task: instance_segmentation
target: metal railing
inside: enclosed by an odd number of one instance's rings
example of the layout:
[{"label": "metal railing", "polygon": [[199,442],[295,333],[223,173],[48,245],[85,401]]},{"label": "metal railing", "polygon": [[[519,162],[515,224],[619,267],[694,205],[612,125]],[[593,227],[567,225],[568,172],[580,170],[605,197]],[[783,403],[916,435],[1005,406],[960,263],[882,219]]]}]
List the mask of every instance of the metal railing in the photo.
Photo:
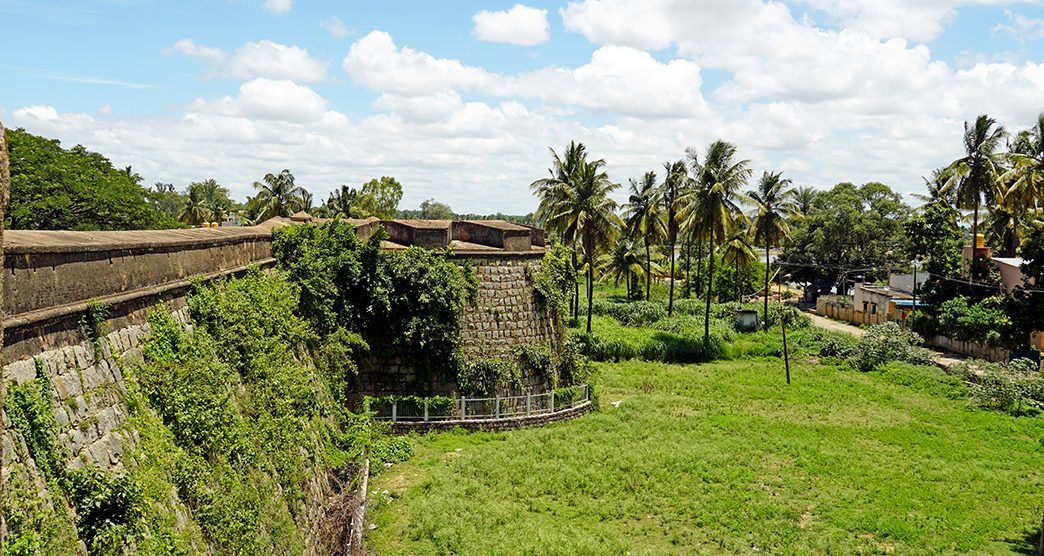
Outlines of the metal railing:
[{"label": "metal railing", "polygon": [[[590,385],[585,384],[580,386],[537,394],[528,394],[520,396],[501,396],[482,398],[450,398],[451,402],[445,403],[446,398],[411,398],[388,401],[377,399],[370,402],[370,410],[374,412],[376,419],[394,422],[409,422],[493,420],[546,415],[574,408],[590,401],[591,397]],[[435,399],[443,403],[432,403]]]}]

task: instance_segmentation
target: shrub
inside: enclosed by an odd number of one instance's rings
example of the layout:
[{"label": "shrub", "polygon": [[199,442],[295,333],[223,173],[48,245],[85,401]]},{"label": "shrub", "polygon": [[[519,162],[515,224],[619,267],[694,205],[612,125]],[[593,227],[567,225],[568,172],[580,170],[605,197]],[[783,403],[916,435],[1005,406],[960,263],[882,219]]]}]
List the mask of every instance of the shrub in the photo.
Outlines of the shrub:
[{"label": "shrub", "polygon": [[991,346],[1000,346],[1009,343],[1015,335],[1012,330],[1012,322],[1004,308],[1005,298],[997,296],[987,298],[970,306],[967,297],[959,296],[941,303],[938,314],[938,329],[947,335],[958,340],[982,343]]},{"label": "shrub", "polygon": [[892,361],[901,361],[917,364],[932,364],[933,358],[930,351],[920,347],[923,340],[917,334],[902,329],[895,323],[889,322],[882,324],[870,326],[865,335],[858,340],[855,346],[854,352],[848,359],[849,363],[856,369],[863,372],[873,371],[879,366]]},{"label": "shrub", "polygon": [[[666,307],[662,302],[646,301],[618,302],[603,299],[592,302],[592,316],[611,316],[621,323],[628,326],[643,326],[666,317]],[[585,307],[580,310],[585,313]]]},{"label": "shrub", "polygon": [[76,524],[80,537],[94,553],[103,551],[115,553],[121,552],[131,531],[143,515],[145,502],[140,487],[127,477],[107,474],[95,468],[83,468],[67,472],[69,494],[77,513]]},{"label": "shrub", "polygon": [[474,361],[464,366],[458,376],[458,385],[463,395],[470,396],[491,396],[503,389],[508,388],[521,389],[523,385],[521,379],[521,374],[518,366],[511,361],[497,358],[487,358]]},{"label": "shrub", "polygon": [[[640,328],[626,327],[607,317],[596,317],[593,322],[592,334],[584,336],[585,349],[588,356],[597,361],[617,361],[636,358],[651,361],[682,363],[693,363],[710,361],[721,358],[725,352],[725,342],[721,328],[715,327],[708,341],[704,341],[701,326],[697,332],[691,324],[682,328],[680,333],[652,328]],[[678,323],[672,319],[667,319],[673,324]]]},{"label": "shrub", "polygon": [[1040,414],[1044,408],[1044,378],[1035,362],[1024,359],[1016,359],[1006,364],[982,361],[964,362],[953,367],[950,371],[965,377],[971,382],[970,397],[972,403],[983,408],[996,410],[1018,416]]}]

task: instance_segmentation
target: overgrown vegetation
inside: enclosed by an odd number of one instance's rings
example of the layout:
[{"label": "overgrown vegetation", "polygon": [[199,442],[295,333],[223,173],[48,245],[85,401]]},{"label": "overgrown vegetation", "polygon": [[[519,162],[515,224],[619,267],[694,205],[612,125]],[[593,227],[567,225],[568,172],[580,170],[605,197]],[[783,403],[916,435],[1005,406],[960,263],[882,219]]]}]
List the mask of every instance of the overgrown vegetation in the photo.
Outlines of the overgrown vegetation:
[{"label": "overgrown vegetation", "polygon": [[281,267],[299,288],[301,311],[321,338],[353,331],[368,345],[372,354],[383,361],[398,358],[414,368],[418,379],[418,390],[424,390],[428,377],[455,377],[465,366],[461,349],[459,323],[466,303],[473,301],[477,287],[477,277],[471,267],[448,260],[445,254],[414,247],[394,252],[380,250],[380,241],[387,237],[382,230],[366,242],[360,242],[355,235],[353,226],[345,222],[336,221],[317,226],[290,226],[276,230],[273,249]]}]

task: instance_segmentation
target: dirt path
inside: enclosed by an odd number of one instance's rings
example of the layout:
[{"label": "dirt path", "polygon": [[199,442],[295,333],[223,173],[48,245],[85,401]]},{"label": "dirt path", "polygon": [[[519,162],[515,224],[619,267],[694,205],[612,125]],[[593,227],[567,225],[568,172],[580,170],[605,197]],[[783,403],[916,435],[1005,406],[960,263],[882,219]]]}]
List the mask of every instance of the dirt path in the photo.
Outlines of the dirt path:
[{"label": "dirt path", "polygon": [[812,320],[815,325],[821,328],[833,331],[851,334],[857,337],[861,337],[865,334],[865,330],[858,327],[837,321],[818,315],[811,313],[806,313]]},{"label": "dirt path", "polygon": [[[866,334],[864,329],[812,313],[806,313],[812,320],[814,325],[824,329],[838,332],[847,333],[857,337],[861,337]],[[936,354],[935,361],[937,365],[945,369],[949,369],[952,365],[963,362],[965,359],[958,355],[943,352],[933,349]]]}]

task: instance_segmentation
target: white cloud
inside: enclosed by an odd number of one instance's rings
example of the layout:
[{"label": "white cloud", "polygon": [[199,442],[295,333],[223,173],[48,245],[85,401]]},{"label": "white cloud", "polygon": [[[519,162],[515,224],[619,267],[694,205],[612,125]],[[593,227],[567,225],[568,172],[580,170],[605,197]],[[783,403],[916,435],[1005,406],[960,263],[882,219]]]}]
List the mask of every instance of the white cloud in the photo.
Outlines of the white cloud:
[{"label": "white cloud", "polygon": [[192,39],[181,39],[165,52],[174,52],[193,57],[204,59],[213,62],[222,62],[227,58],[226,54],[220,49],[215,47],[209,47],[196,44]]},{"label": "white cloud", "polygon": [[267,40],[246,43],[230,55],[218,48],[199,45],[190,39],[181,39],[167,51],[204,59],[211,65],[211,74],[220,76],[241,78],[264,77],[274,79],[286,79],[309,82],[324,81],[328,63],[312,57],[306,49],[296,46],[282,44]]},{"label": "white cloud", "polygon": [[550,28],[547,16],[547,10],[534,8],[519,4],[515,4],[509,11],[479,11],[472,16],[473,28],[473,34],[477,39],[482,41],[523,46],[532,46],[546,43],[550,37]]},{"label": "white cloud", "polygon": [[[438,58],[406,47],[398,48],[390,35],[381,31],[373,31],[353,44],[344,61],[344,69],[355,82],[394,97],[425,97],[448,92],[477,92],[499,97],[515,97],[629,115],[676,117],[703,112],[706,106],[700,93],[701,79],[698,65],[686,60],[673,60],[665,64],[655,60],[649,53],[627,47],[605,46],[595,51],[589,63],[574,69],[552,67],[514,75],[495,74],[483,68],[465,65],[457,60]],[[388,108],[387,101],[377,107]]]},{"label": "white cloud", "polygon": [[265,0],[263,5],[265,9],[274,13],[284,13],[289,12],[292,8],[292,0]]},{"label": "white cloud", "polygon": [[1008,22],[996,25],[992,30],[995,34],[1001,34],[1006,35],[1015,40],[1022,42],[1044,39],[1044,19],[1040,19],[1030,18],[1022,14],[1016,13],[1010,10],[1005,10],[1005,14]]},{"label": "white cloud", "polygon": [[189,106],[189,113],[198,113],[303,123],[315,122],[322,118],[326,110],[327,101],[311,89],[288,80],[273,80],[265,78],[256,78],[240,86],[238,97],[225,96],[211,101],[198,99]]},{"label": "white cloud", "polygon": [[[896,31],[870,25],[873,6],[860,2],[847,13],[839,3],[810,0],[841,24],[825,28],[795,16],[787,5],[775,1],[741,0],[719,3],[708,0],[590,0],[571,3],[561,10],[564,25],[595,43],[590,59],[569,65],[501,73],[440,54],[398,45],[388,33],[374,30],[353,43],[341,64],[354,83],[375,92],[371,115],[351,119],[303,82],[324,75],[318,71],[278,73],[270,67],[233,63],[243,49],[229,53],[184,41],[171,49],[208,60],[217,74],[242,76],[246,82],[228,95],[196,99],[174,117],[105,118],[64,112],[49,106],[29,106],[13,111],[11,124],[104,152],[118,164],[131,164],[149,180],[183,184],[213,174],[241,198],[251,192],[248,185],[266,172],[289,167],[320,199],[341,183],[360,183],[376,175],[395,175],[406,185],[406,208],[432,196],[463,212],[526,212],[536,206],[527,184],[546,173],[548,146],[560,149],[574,138],[608,161],[610,176],[619,183],[681,157],[687,145],[701,149],[718,137],[734,142],[758,170],[783,170],[798,183],[826,187],[841,181],[882,181],[908,193],[922,190],[920,176],[960,155],[962,122],[987,112],[1013,130],[1030,127],[1041,108],[1040,91],[1044,89],[1044,65],[1038,60],[981,57],[956,66],[943,62],[909,30]],[[910,7],[912,17],[945,25],[952,2],[929,0]],[[288,59],[308,52],[285,46],[259,58]],[[711,70],[723,77],[711,88],[703,81]]]},{"label": "white cloud", "polygon": [[336,16],[332,16],[319,22],[320,26],[324,29],[334,38],[346,38],[349,34],[349,28]]},{"label": "white cloud", "polygon": [[112,107],[108,104],[104,105],[100,106],[98,110],[98,114],[104,116],[112,116]]}]

